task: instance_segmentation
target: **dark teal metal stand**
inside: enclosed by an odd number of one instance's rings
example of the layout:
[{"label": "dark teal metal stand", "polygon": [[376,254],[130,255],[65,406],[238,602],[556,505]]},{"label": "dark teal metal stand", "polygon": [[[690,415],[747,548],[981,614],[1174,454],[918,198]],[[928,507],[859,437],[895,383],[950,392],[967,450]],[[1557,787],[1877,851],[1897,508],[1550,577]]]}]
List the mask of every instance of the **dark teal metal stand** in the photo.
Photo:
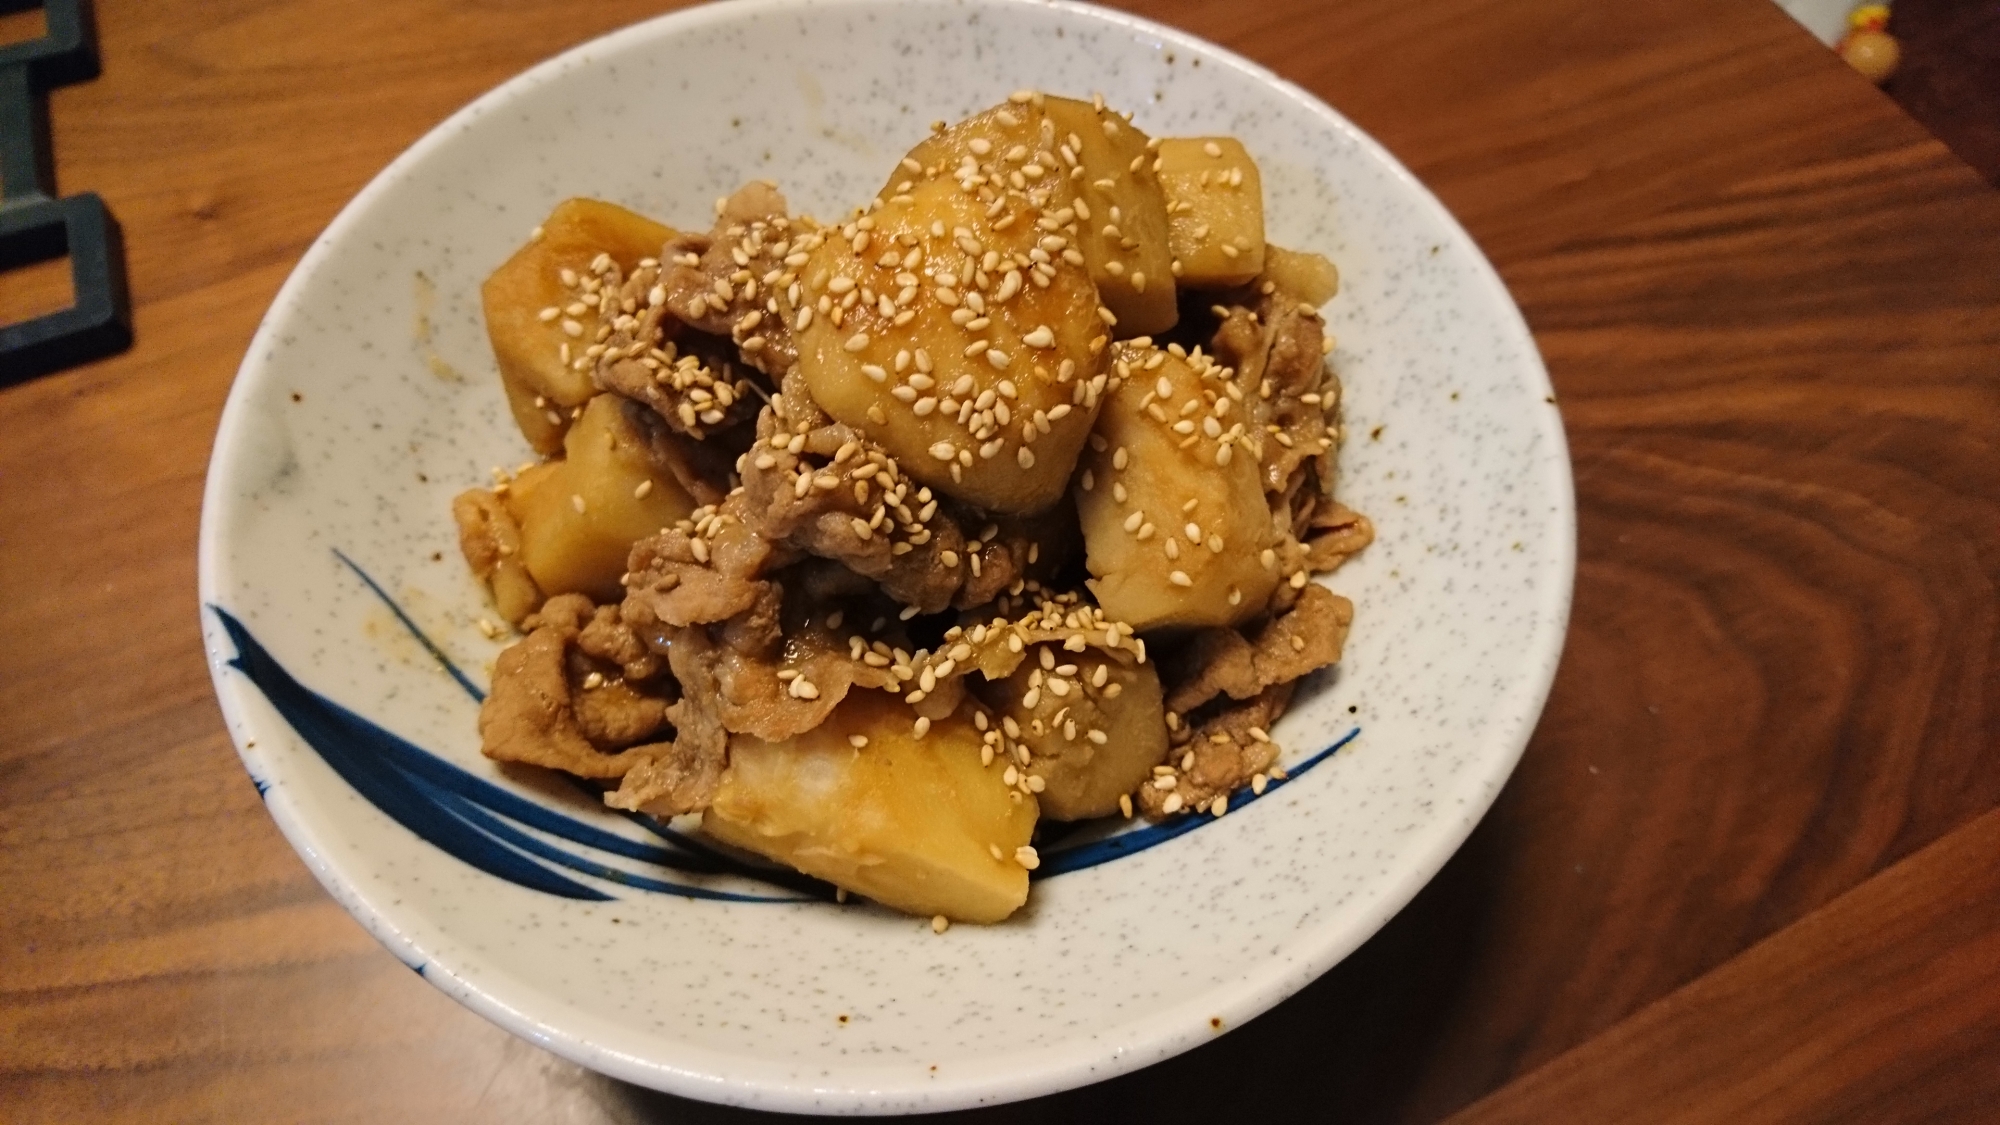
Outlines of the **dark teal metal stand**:
[{"label": "dark teal metal stand", "polygon": [[[48,127],[46,90],[98,76],[99,66],[88,0],[48,0],[43,4],[47,33],[39,39],[0,47],[0,272],[67,255],[71,263],[74,303],[70,308],[17,324],[0,326],[0,386],[123,351],[133,341],[120,231],[101,198],[91,192],[60,199],[56,192]],[[0,12],[27,10],[38,5],[32,0],[0,0]]]}]

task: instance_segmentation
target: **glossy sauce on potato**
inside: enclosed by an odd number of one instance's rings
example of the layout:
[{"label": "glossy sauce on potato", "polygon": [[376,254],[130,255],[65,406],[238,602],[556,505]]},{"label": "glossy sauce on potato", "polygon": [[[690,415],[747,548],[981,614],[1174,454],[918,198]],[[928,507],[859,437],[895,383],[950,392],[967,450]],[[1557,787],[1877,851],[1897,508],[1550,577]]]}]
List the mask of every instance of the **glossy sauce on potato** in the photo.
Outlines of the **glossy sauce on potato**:
[{"label": "glossy sauce on potato", "polygon": [[1076,653],[1047,643],[1036,647],[1008,678],[987,686],[981,693],[998,711],[1009,737],[1027,748],[1031,756],[1025,771],[1042,782],[1037,794],[1043,815],[1055,820],[1075,820],[1117,813],[1120,798],[1142,784],[1169,749],[1161,685],[1155,664],[1110,657],[1092,647]]},{"label": "glossy sauce on potato", "polygon": [[999,765],[981,763],[981,738],[968,706],[916,732],[916,712],[884,691],[856,690],[818,727],[786,742],[766,742],[744,734],[731,739],[731,764],[703,821],[703,830],[727,843],[763,854],[897,909],[960,921],[997,922],[1026,901],[1029,875],[1015,853],[1029,842],[1037,816],[1036,800],[1002,784]]},{"label": "glossy sauce on potato", "polygon": [[1256,432],[1234,373],[1197,352],[1189,356],[1136,341],[1118,345],[1113,368],[1120,382],[1107,398],[1075,495],[1085,539],[1089,585],[1106,613],[1139,629],[1234,624],[1260,613],[1279,579],[1272,547],[1277,537],[1258,471],[1263,435]]},{"label": "glossy sauce on potato", "polygon": [[1002,107],[968,120],[918,147],[932,162],[907,157],[900,177],[870,211],[830,231],[802,271],[809,316],[798,334],[800,370],[820,407],[883,445],[912,476],[956,498],[998,513],[1042,511],[1060,498],[1096,414],[1109,328],[1081,254],[1074,246],[1078,223],[1070,181],[1045,143],[1052,134],[1020,107]]},{"label": "glossy sauce on potato", "polygon": [[609,256],[627,274],[640,262],[657,256],[675,232],[671,228],[611,203],[578,197],[558,204],[528,241],[481,285],[483,315],[512,413],[528,442],[541,454],[556,453],[571,419],[570,411],[598,393],[583,352],[596,338],[600,322],[598,311],[578,303],[579,289],[592,272],[589,266],[600,254]]},{"label": "glossy sauce on potato", "polygon": [[599,601],[617,600],[624,592],[620,582],[632,543],[689,516],[695,505],[665,466],[657,463],[640,421],[644,407],[614,395],[601,395],[591,400],[565,438],[566,458],[527,469],[510,486],[505,502],[520,528],[520,559],[543,594],[584,593]]},{"label": "glossy sauce on potato", "polygon": [[1261,178],[1257,165],[1237,139],[1227,137],[1163,139],[1158,150],[1160,182],[1168,200],[1170,245],[1182,285],[1196,289],[1230,288],[1247,283],[1264,270],[1265,232]]}]

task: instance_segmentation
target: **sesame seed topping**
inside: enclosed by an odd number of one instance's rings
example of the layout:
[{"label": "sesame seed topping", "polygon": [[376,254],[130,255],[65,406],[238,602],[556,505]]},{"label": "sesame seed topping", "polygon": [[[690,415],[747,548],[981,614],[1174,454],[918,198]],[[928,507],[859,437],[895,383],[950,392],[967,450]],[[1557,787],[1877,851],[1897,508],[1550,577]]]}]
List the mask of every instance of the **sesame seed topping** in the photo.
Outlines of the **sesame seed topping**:
[{"label": "sesame seed topping", "polygon": [[1174,585],[1182,587],[1192,587],[1192,581],[1188,575],[1184,571],[1178,570],[1174,570],[1169,574],[1169,579]]}]

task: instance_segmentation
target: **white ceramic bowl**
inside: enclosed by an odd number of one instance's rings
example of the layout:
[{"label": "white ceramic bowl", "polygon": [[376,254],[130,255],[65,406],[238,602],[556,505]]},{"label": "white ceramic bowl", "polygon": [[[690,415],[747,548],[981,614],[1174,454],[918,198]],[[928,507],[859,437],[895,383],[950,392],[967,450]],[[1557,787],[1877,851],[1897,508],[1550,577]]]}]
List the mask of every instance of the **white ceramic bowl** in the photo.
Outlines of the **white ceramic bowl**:
[{"label": "white ceramic bowl", "polygon": [[[473,1010],[571,1059],[629,1081],[712,1101],[805,1112],[912,1111],[1007,1101],[1088,1083],[1186,1050],[1262,1012],[1343,958],[1413,896],[1460,844],[1508,776],[1544,702],[1564,633],[1573,569],[1573,503],[1562,428],[1532,341],[1501,283],[1462,229],[1392,157],[1326,106],[1254,65],[1173,30],[1089,7],[1010,0],[741,0],[661,17],[572,50],[483,96],[400,156],[342,212],[285,284],[246,356],[221,424],[202,514],[200,589],[214,681],[230,728],[273,817],[329,891],[396,955]],[[485,341],[476,287],[560,198],[599,195],[685,226],[705,226],[713,199],[748,178],[777,178],[798,208],[828,217],[863,199],[930,120],[969,113],[1021,87],[1106,96],[1155,136],[1215,132],[1240,136],[1263,167],[1272,238],[1336,258],[1345,286],[1327,310],[1348,395],[1343,499],[1376,519],[1381,539],[1331,580],[1359,609],[1339,672],[1316,679],[1276,731],[1294,768],[1358,729],[1359,735],[1283,788],[1149,851],[1038,882],[1028,907],[1007,924],[932,934],[925,923],[868,906],[756,900],[795,897],[749,879],[679,873],[651,861],[690,853],[556,780],[504,773],[478,755],[474,696],[498,647],[474,627],[488,608],[456,552],[449,497],[528,453],[506,416]]]}]

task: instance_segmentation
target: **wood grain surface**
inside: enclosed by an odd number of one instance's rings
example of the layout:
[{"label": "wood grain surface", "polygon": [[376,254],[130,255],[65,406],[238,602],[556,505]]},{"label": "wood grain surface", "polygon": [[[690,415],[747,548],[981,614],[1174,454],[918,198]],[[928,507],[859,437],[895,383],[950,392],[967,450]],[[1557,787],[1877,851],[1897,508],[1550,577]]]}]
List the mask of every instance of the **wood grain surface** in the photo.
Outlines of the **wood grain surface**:
[{"label": "wood grain surface", "polygon": [[[1572,444],[1580,502],[1580,562],[1572,634],[1552,699],[1516,776],[1461,854],[1377,939],[1289,1002],[1192,1054],[1093,1088],[964,1116],[985,1121],[1215,1120],[1466,1121],[2000,1121],[2000,427],[2000,195],[1764,0],[1270,0],[1159,0],[1130,6],[1247,54],[1316,92],[1390,147],[1462,218],[1517,295],[1553,372]],[[532,0],[98,0],[104,77],[53,95],[62,190],[100,192],[125,226],[139,345],[128,355],[0,391],[0,1115],[0,1121],[709,1122],[751,1118],[598,1078],[485,1024],[406,971],[324,895],[266,817],[223,732],[199,649],[193,548],[205,460],[234,367],[282,278],[341,205],[399,151],[467,100],[559,49],[661,10],[657,2]]]}]

